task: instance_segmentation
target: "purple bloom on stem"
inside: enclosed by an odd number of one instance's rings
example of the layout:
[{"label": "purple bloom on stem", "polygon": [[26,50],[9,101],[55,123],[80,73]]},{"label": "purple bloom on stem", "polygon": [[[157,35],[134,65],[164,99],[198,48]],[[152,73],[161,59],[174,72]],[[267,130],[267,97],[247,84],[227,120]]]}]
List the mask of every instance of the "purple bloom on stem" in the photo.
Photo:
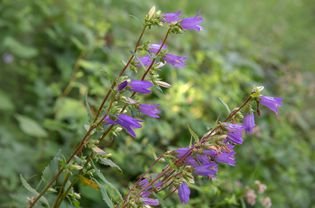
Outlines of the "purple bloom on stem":
[{"label": "purple bloom on stem", "polygon": [[236,144],[242,144],[243,141],[242,136],[242,132],[244,128],[241,124],[234,124],[226,123],[226,126],[228,130],[227,139],[227,140]]},{"label": "purple bloom on stem", "polygon": [[[143,121],[132,117],[125,114],[120,114],[115,122],[115,123],[120,125],[127,133],[133,137],[136,137],[136,135],[133,129],[136,128],[140,128],[143,126],[139,123]],[[112,124],[114,124],[113,122]]]},{"label": "purple bloom on stem", "polygon": [[199,162],[203,165],[205,165],[211,163],[211,160],[208,158],[210,157],[204,154],[203,155],[199,154],[196,156],[196,157]]},{"label": "purple bloom on stem", "polygon": [[232,146],[230,146],[227,151],[224,151],[218,154],[215,158],[216,162],[221,163],[227,164],[231,166],[235,166],[235,152]]},{"label": "purple bloom on stem", "polygon": [[194,157],[188,156],[188,151],[189,153],[190,149],[189,147],[184,147],[186,148],[180,148],[176,150],[177,155],[177,159],[178,157],[179,159],[184,157],[184,156],[188,157],[185,159],[185,163],[188,165],[194,166],[192,167],[198,166],[198,165],[197,161],[193,158]]},{"label": "purple bloom on stem", "polygon": [[185,67],[185,62],[187,58],[182,56],[178,56],[173,54],[166,54],[164,58],[165,61],[176,68],[181,68]]},{"label": "purple bloom on stem", "polygon": [[117,88],[118,88],[118,91],[122,91],[128,84],[128,82],[126,81],[124,81],[120,83]]},{"label": "purple bloom on stem", "polygon": [[155,183],[154,186],[154,187],[158,189],[162,188],[163,184],[163,182],[161,181],[159,181]]},{"label": "purple bloom on stem", "polygon": [[183,19],[180,24],[181,24],[181,27],[185,30],[190,30],[201,31],[203,29],[201,25],[200,27],[200,23],[204,20],[203,19],[200,15],[197,15],[197,16],[186,18]]},{"label": "purple bloom on stem", "polygon": [[178,12],[168,13],[163,14],[163,18],[164,22],[171,23],[178,22],[180,19],[181,11],[176,11]]},{"label": "purple bloom on stem", "polygon": [[158,199],[155,199],[146,197],[142,197],[141,200],[145,205],[156,206],[160,205],[159,204],[159,203]]},{"label": "purple bloom on stem", "polygon": [[218,154],[216,150],[212,149],[205,149],[204,151],[203,149],[203,154],[210,156],[210,157],[214,157]]},{"label": "purple bloom on stem", "polygon": [[143,80],[132,80],[129,84],[129,86],[132,91],[144,94],[147,94],[151,92],[150,88],[154,85],[149,81]]},{"label": "purple bloom on stem", "polygon": [[150,192],[151,186],[150,187],[149,183],[148,179],[145,178],[143,179],[140,181],[139,180],[139,184],[143,190],[140,194],[142,198],[143,197],[149,197],[151,194],[151,190]]},{"label": "purple bloom on stem", "polygon": [[155,118],[159,118],[159,115],[160,111],[158,107],[160,105],[154,104],[140,104],[139,107],[140,112],[150,117]]},{"label": "purple bloom on stem", "polygon": [[194,167],[198,166],[199,165],[198,162],[192,157],[190,156],[186,158],[185,161],[186,164],[191,166]]},{"label": "purple bloom on stem", "polygon": [[105,123],[108,124],[109,124],[113,125],[118,124],[108,116],[106,116],[104,120]]},{"label": "purple bloom on stem", "polygon": [[[140,181],[139,180],[139,185],[143,188],[147,187],[149,187],[148,184],[149,186],[149,182],[148,179],[145,178],[143,179]],[[147,189],[148,188],[146,188],[146,189]]]},{"label": "purple bloom on stem", "polygon": [[149,197],[151,194],[151,192],[147,190],[145,190],[141,192],[140,195],[142,197]]},{"label": "purple bloom on stem", "polygon": [[183,183],[181,183],[178,189],[178,195],[181,202],[181,203],[186,204],[187,204],[190,198],[190,190],[188,186],[184,181]]},{"label": "purple bloom on stem", "polygon": [[190,149],[191,148],[186,147],[184,148],[180,148],[176,150],[177,156],[177,158],[180,158],[186,155],[187,153],[188,155],[188,153]]},{"label": "purple bloom on stem", "polygon": [[218,170],[218,167],[216,163],[215,162],[211,162],[206,165],[202,165],[197,167],[195,167],[195,173],[198,175],[204,176],[213,177],[215,176]]},{"label": "purple bloom on stem", "polygon": [[[150,44],[149,49],[148,49],[150,53],[152,53],[156,54],[159,50],[161,46],[161,44]],[[167,48],[164,44],[161,50],[165,50]]]},{"label": "purple bloom on stem", "polygon": [[148,55],[144,55],[146,56],[138,57],[138,59],[136,61],[136,66],[139,67],[148,67],[152,62],[152,58]]},{"label": "purple bloom on stem", "polygon": [[264,105],[265,106],[277,114],[278,114],[278,108],[282,105],[282,101],[283,99],[279,97],[262,96],[260,96],[260,104]]},{"label": "purple bloom on stem", "polygon": [[255,126],[255,121],[254,114],[255,113],[251,112],[245,116],[243,122],[243,126],[246,132],[248,133],[252,133]]}]

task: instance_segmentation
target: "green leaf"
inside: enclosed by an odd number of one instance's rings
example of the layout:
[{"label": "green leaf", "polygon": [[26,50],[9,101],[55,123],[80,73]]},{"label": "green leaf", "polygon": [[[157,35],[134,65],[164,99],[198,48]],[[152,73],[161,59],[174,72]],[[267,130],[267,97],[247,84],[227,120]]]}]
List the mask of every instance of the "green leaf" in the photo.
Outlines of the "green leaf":
[{"label": "green leaf", "polygon": [[104,65],[100,62],[94,61],[90,61],[81,59],[79,62],[79,64],[82,68],[86,68],[85,69],[93,72],[93,71],[101,69]]},{"label": "green leaf", "polygon": [[122,171],[120,167],[115,163],[111,160],[107,158],[100,158],[100,161],[99,161],[101,164],[116,168],[120,170],[121,171]]},{"label": "green leaf", "polygon": [[[199,137],[189,125],[187,125],[187,126],[192,138],[194,139],[194,142],[198,142],[199,141]],[[191,142],[192,144],[192,141]]]},{"label": "green leaf", "polygon": [[217,99],[223,104],[226,109],[228,113],[231,113],[231,111],[228,105],[220,98]]},{"label": "green leaf", "polygon": [[104,184],[102,184],[96,181],[96,183],[97,183],[99,187],[101,192],[102,198],[107,205],[111,208],[115,207],[114,206],[112,201],[109,196],[105,187]]},{"label": "green leaf", "polygon": [[106,179],[99,169],[98,170],[94,164],[93,165],[95,172],[96,170],[96,175],[101,179],[104,184],[108,185],[108,187],[110,187],[115,193],[116,198],[118,195],[119,199],[122,199],[122,197],[120,193],[117,188]]},{"label": "green leaf", "polygon": [[0,110],[6,111],[10,111],[14,110],[14,105],[10,98],[4,93],[5,92],[0,91]]},{"label": "green leaf", "polygon": [[42,126],[32,119],[28,117],[21,115],[17,115],[16,117],[19,123],[20,129],[25,133],[31,136],[40,137],[47,137],[47,132],[42,127]]},{"label": "green leaf", "polygon": [[[22,184],[24,187],[25,188],[30,192],[36,196],[39,194],[35,189],[31,187],[24,177],[21,175],[20,174],[20,179]],[[47,206],[45,207],[50,207],[49,204],[48,200],[43,196],[38,200],[41,202]]]},{"label": "green leaf", "polygon": [[36,56],[37,56],[38,52],[36,48],[30,47],[23,44],[19,42],[15,39],[11,37],[6,37],[3,42],[4,47],[8,48],[12,53],[22,58],[32,58]]},{"label": "green leaf", "polygon": [[62,155],[61,152],[61,150],[58,150],[58,151],[54,157],[50,162],[45,168],[42,173],[41,179],[44,183],[51,179],[58,171],[59,167],[59,161]]},{"label": "green leaf", "polygon": [[87,115],[87,112],[83,103],[77,100],[69,98],[62,98],[57,101],[55,109],[56,111],[56,119],[59,120],[72,118],[75,119],[85,119]]}]

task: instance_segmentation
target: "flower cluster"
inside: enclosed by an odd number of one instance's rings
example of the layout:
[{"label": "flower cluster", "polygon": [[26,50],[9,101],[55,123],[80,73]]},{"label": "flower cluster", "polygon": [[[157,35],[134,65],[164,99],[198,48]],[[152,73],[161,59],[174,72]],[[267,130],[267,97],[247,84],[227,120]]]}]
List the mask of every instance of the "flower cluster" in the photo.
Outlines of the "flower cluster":
[{"label": "flower cluster", "polygon": [[[158,192],[166,187],[173,185],[172,187],[177,189],[179,200],[184,204],[189,202],[191,192],[188,184],[191,183],[191,177],[196,176],[211,178],[216,177],[218,170],[218,164],[225,164],[231,166],[235,166],[236,162],[235,157],[235,146],[243,143],[243,137],[244,133],[251,134],[254,132],[255,124],[255,118],[254,113],[251,108],[246,108],[246,114],[241,123],[237,123],[237,117],[233,116],[237,113],[231,115],[231,123],[229,122],[219,123],[217,127],[206,141],[203,138],[191,146],[177,149],[171,152],[175,156],[172,167],[177,167],[171,171],[160,175],[154,174],[146,177],[151,179],[150,180],[144,179],[137,183],[140,188],[140,194],[142,202],[146,205],[153,206],[159,206],[159,201],[151,196],[154,191]],[[259,96],[250,98],[246,104],[250,106],[250,101],[257,101],[276,113],[278,113],[278,109],[282,104],[282,99],[280,98],[263,96]],[[216,142],[210,142],[210,139],[215,136],[221,139]],[[173,182],[169,182],[173,172],[176,177],[172,178]]]},{"label": "flower cluster", "polygon": [[[149,55],[140,56],[136,62],[136,65],[138,68],[142,67],[146,67],[150,66],[153,60],[153,57],[162,51],[163,50],[164,52],[167,48],[167,46],[163,45],[162,47],[161,44],[150,44],[148,48]],[[168,64],[169,64],[175,68],[180,69],[185,67],[187,57],[183,56],[179,56],[174,54],[168,53],[164,53],[163,56],[160,57],[162,61]],[[158,63],[157,64],[157,65],[162,66],[164,66],[164,64]]]},{"label": "flower cluster", "polygon": [[[218,171],[218,163],[221,163],[233,166],[235,165],[235,152],[234,147],[243,143],[243,139],[242,137],[244,132],[251,134],[255,126],[255,118],[253,112],[249,112],[244,118],[242,123],[223,123],[221,126],[225,134],[225,136],[220,146],[212,144],[208,146],[203,146],[203,148],[196,148],[196,146],[184,148],[180,148],[175,150],[178,159],[184,159],[184,164],[193,168],[193,174],[200,176],[205,176],[211,178],[215,177]],[[263,96],[259,96],[259,102],[274,112],[278,114],[278,109],[282,104],[282,98]],[[187,203],[189,199],[190,193],[189,188],[184,181],[178,188],[178,192],[179,198],[182,203]]]},{"label": "flower cluster", "polygon": [[163,18],[164,22],[171,24],[179,24],[183,30],[191,30],[200,31],[203,29],[201,25],[200,25],[203,20],[202,16],[198,15],[191,17],[185,18],[181,18],[181,12],[179,11],[177,12],[171,13],[167,13],[163,15]]},{"label": "flower cluster", "polygon": [[[145,47],[146,55],[140,56],[135,55],[135,60],[133,61],[133,65],[138,68],[146,68],[146,71],[155,69],[168,64],[174,67],[179,69],[185,67],[187,57],[183,56],[180,56],[167,52],[167,47],[164,42],[158,44],[158,43],[149,44],[148,47]],[[134,130],[143,126],[140,123],[143,121],[141,119],[133,117],[124,113],[119,113],[115,115],[106,115],[104,120],[105,124],[116,125],[121,126],[131,137],[137,137]],[[174,13],[167,13],[162,15],[162,21],[169,24],[171,28],[174,24],[179,24],[183,30],[196,30],[200,31],[202,28],[200,25],[203,19],[199,15],[194,17],[184,18],[180,18],[181,12],[176,12]],[[154,85],[152,81],[145,80],[143,76],[143,79],[139,80],[130,80],[126,79],[117,84],[116,92],[122,94],[126,90],[130,91],[134,93],[144,94],[149,94],[152,92],[151,89]],[[148,104],[138,103],[137,101],[133,100],[130,104],[134,105],[139,112],[144,115],[148,116],[152,118],[159,118],[160,114],[159,105],[155,104]],[[154,80],[160,82],[160,80]]]}]

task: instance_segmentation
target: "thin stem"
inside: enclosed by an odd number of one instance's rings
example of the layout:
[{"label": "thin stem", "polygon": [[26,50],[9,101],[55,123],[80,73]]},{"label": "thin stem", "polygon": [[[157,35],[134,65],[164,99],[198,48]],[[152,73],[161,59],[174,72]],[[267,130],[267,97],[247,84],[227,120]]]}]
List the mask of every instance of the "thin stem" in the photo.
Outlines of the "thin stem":
[{"label": "thin stem", "polygon": [[[214,136],[216,131],[221,128],[222,128],[220,124],[217,125],[217,126],[202,136],[198,143],[190,148],[182,157],[177,159],[174,164],[177,166],[179,165],[189,157],[192,153],[195,146],[198,146],[205,143],[210,137]],[[143,186],[139,192],[139,193],[151,186],[162,177],[167,175],[168,176],[164,179],[166,183],[178,174],[173,175],[176,171],[172,169],[170,165],[168,165],[163,169],[164,170],[160,173],[151,181],[144,187]],[[229,121],[239,112],[252,100],[252,96],[248,96],[245,100],[237,109],[231,112],[223,122],[225,122]],[[141,179],[145,174],[142,174],[139,178],[137,182],[130,188],[122,204],[122,208],[127,206],[129,196],[131,192],[136,186],[136,185]],[[158,162],[154,162],[150,169]],[[159,160],[163,157],[161,156],[156,160]]]},{"label": "thin stem", "polygon": [[70,173],[67,173],[58,193],[58,196],[56,198],[54,203],[53,208],[58,208],[58,203],[62,195],[66,184],[70,176]]},{"label": "thin stem", "polygon": [[[75,181],[71,183],[61,196],[56,207],[56,208],[60,207],[60,205],[64,199],[67,195],[70,190],[74,185],[75,183],[79,181],[79,179],[76,179]],[[83,165],[84,168],[90,161],[91,161],[92,157],[92,153],[91,153],[88,158],[86,162]],[[79,177],[81,173],[82,173],[84,169],[83,167],[79,172],[78,175]]]},{"label": "thin stem", "polygon": [[131,62],[134,58],[140,44],[142,38],[147,28],[147,26],[145,25],[136,43],[136,45],[133,52],[125,66],[123,67],[118,76],[112,84],[109,91],[108,91],[103,100],[96,114],[95,118],[93,122],[94,123],[96,122],[104,106],[112,91],[115,86],[117,81],[124,73],[130,64]]},{"label": "thin stem", "polygon": [[[70,189],[78,180],[74,181],[76,182],[72,182],[66,190],[61,196],[56,206],[56,208],[58,208],[63,200],[66,196]],[[78,174],[79,175],[81,174],[84,169],[85,166],[91,161],[92,157],[92,152],[88,157],[86,162],[83,164],[82,168]],[[102,135],[99,140],[100,141],[102,141],[110,131],[113,127],[115,125],[111,125]]]},{"label": "thin stem", "polygon": [[[97,125],[94,124],[97,120],[102,110],[112,91],[115,86],[116,82],[116,79],[112,84],[110,89],[105,96],[101,104],[98,109],[92,125],[91,125],[89,129],[81,141],[78,146],[69,158],[66,163],[67,165],[74,157],[74,156],[78,154],[88,139],[90,135],[91,132],[101,124],[101,121],[98,122]],[[44,188],[34,199],[30,201],[29,206],[29,208],[32,208],[37,202],[46,192],[51,186],[57,178],[58,178],[65,168],[64,167],[60,169],[57,173]],[[146,24],[143,28],[141,33],[136,43],[136,45],[134,49],[134,53],[137,51],[140,44],[142,38],[147,28]],[[129,59],[127,63],[122,69],[119,74],[117,79],[122,76],[130,64],[133,59],[135,55],[133,54],[132,54]]]},{"label": "thin stem", "polygon": [[[168,37],[170,33],[171,29],[169,28],[162,42],[162,44],[161,44],[159,49],[156,54],[157,55],[159,54],[165,44]],[[156,60],[156,58],[154,58],[149,66],[143,75],[141,79],[142,80],[144,80],[147,75],[152,67]]]}]

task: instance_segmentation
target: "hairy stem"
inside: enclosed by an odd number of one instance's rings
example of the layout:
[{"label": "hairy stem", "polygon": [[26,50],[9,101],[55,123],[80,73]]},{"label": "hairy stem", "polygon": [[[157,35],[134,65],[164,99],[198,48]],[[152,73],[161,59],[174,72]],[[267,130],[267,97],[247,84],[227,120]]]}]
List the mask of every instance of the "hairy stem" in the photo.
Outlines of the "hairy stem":
[{"label": "hairy stem", "polygon": [[[118,77],[112,84],[109,91],[108,91],[98,109],[96,114],[92,125],[91,125],[81,141],[75,150],[72,154],[68,159],[66,163],[68,165],[73,158],[73,157],[79,153],[82,149],[82,148],[89,138],[91,132],[95,129],[100,125],[102,121],[100,120],[95,126],[95,123],[98,119],[101,112],[112,91],[116,84],[116,80],[123,75],[126,70],[135,56],[135,54],[140,44],[142,38],[147,28],[147,26],[145,25],[136,43],[136,45],[134,49],[134,52],[130,57],[128,61],[124,67],[123,67],[118,76]],[[31,200],[28,207],[30,208],[34,207],[34,206],[38,201],[47,191],[53,184],[57,178],[61,175],[65,168],[63,166],[44,188],[36,197]]]},{"label": "hairy stem", "polygon": [[[202,136],[198,143],[192,146],[182,157],[177,159],[174,164],[178,166],[188,158],[192,153],[194,147],[203,144],[209,140],[210,138],[216,134],[216,131],[223,127],[219,124],[217,126]],[[167,165],[158,175],[139,191],[139,195],[143,190],[145,190],[150,187],[156,182],[160,179],[166,176],[163,180],[163,181],[167,182],[178,175],[178,174],[173,175],[176,171],[172,169],[170,165]],[[248,96],[238,108],[230,113],[223,122],[225,122],[229,121],[239,112],[252,100],[252,96]],[[129,190],[123,202],[122,203],[122,207],[128,207],[128,201],[132,190],[136,188],[136,186],[143,177],[146,174],[141,174],[141,175],[135,183]],[[157,160],[159,160],[163,157],[161,156],[156,159]],[[150,168],[151,170],[154,165],[153,164]],[[158,163],[154,160],[154,164]]]}]

